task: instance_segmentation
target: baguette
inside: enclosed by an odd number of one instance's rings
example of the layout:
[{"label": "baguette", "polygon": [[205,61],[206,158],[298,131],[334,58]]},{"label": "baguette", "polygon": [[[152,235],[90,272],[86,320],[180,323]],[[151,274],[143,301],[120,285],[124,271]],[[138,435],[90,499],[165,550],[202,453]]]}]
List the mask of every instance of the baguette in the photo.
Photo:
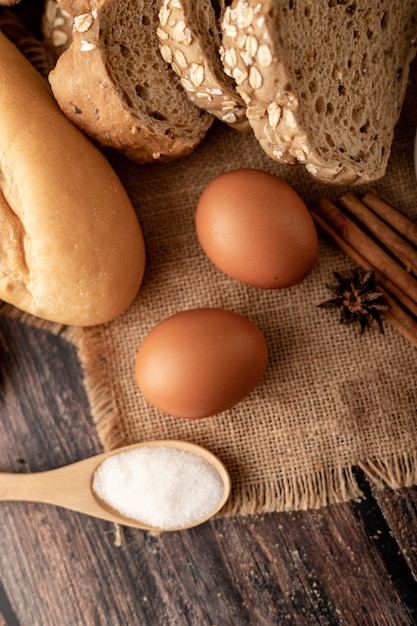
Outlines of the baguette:
[{"label": "baguette", "polygon": [[120,315],[132,302],[140,287],[144,271],[145,255],[142,233],[132,205],[120,181],[104,156],[62,113],[54,100],[47,82],[4,34],[0,32],[0,220],[3,235],[0,253],[0,298],[21,310],[44,319],[66,325],[89,326],[106,322]]},{"label": "baguette", "polygon": [[377,180],[385,174],[396,124],[399,117],[406,90],[410,64],[416,53],[417,17],[417,0],[365,0],[359,3],[346,0],[264,0],[235,0],[226,10],[222,24],[223,33],[221,55],[226,72],[235,78],[238,91],[247,104],[247,114],[255,135],[266,153],[279,163],[303,165],[318,180],[332,184],[362,184]]},{"label": "baguette", "polygon": [[193,152],[205,136],[215,118],[191,102],[180,83],[177,75],[161,56],[156,32],[158,23],[158,0],[136,2],[131,0],[61,0],[60,5],[74,20],[72,43],[61,55],[49,76],[54,95],[65,115],[90,136],[103,146],[111,147],[137,163],[170,161]]}]

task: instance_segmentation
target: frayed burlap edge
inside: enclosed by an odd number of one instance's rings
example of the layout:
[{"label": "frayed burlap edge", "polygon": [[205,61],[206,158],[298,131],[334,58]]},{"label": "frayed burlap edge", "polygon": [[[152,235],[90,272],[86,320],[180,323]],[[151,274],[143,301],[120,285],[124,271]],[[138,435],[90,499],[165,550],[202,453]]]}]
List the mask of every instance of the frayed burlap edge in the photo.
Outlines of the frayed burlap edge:
[{"label": "frayed burlap edge", "polygon": [[[376,488],[388,487],[394,489],[415,486],[417,482],[417,450],[386,459],[371,459],[359,460],[350,467],[328,468],[302,476],[297,476],[262,484],[244,485],[233,485],[231,497],[217,517],[225,517],[300,510],[318,509],[333,504],[338,504],[362,497],[363,493],[356,479],[355,471],[358,467]],[[105,327],[96,327],[72,334],[72,339],[77,346],[80,361],[84,372],[85,386],[99,437],[105,450],[112,450],[132,442],[126,440],[126,436],[121,428],[120,418],[107,362],[105,339]]]},{"label": "frayed burlap edge", "polygon": [[20,310],[15,307],[14,306],[4,302],[0,302],[0,314],[29,326],[32,326],[39,329],[48,331],[56,335],[61,336],[71,342],[75,330],[72,327],[42,319]]},{"label": "frayed burlap edge", "polygon": [[120,418],[115,397],[112,381],[107,364],[107,355],[104,340],[105,326],[99,326],[72,332],[72,339],[78,350],[78,355],[84,374],[84,384],[99,438],[105,450],[112,450],[133,442],[127,441],[120,424]]},{"label": "frayed burlap edge", "polygon": [[316,472],[303,476],[297,476],[258,485],[243,485],[233,489],[232,496],[221,512],[221,516],[249,515],[266,513],[274,511],[279,512],[300,510],[317,509],[333,504],[345,502],[359,497],[363,494],[355,479],[353,468],[336,468]]},{"label": "frayed burlap edge", "polygon": [[[363,494],[355,476],[355,469],[359,468],[376,489],[390,488],[394,490],[415,486],[417,482],[417,449],[387,458],[357,460],[351,467],[328,468],[300,476],[295,476],[262,484],[242,485],[233,485],[231,497],[217,517],[227,517],[289,511],[317,509],[333,504],[338,504],[362,497]],[[83,374],[83,379],[93,421],[100,441],[105,451],[119,448],[132,442],[127,440],[121,422],[109,368],[105,337],[106,325],[87,328],[65,326],[40,319],[21,311],[10,305],[3,303],[0,307],[0,313],[15,320],[58,335],[74,345]]]},{"label": "frayed burlap edge", "polygon": [[73,344],[77,352],[77,357],[82,369],[84,386],[92,413],[92,417],[97,430],[100,441],[105,450],[109,450],[120,447],[128,443],[119,426],[120,421],[113,391],[112,382],[108,372],[106,352],[103,338],[104,326],[82,327],[68,326],[39,318],[21,310],[5,302],[0,302],[0,315],[17,321],[23,324],[58,335],[67,341]]},{"label": "frayed burlap edge", "polygon": [[364,461],[359,461],[358,466],[364,473],[372,484],[377,488],[389,487],[393,490],[412,487],[417,485],[417,449],[409,452],[404,452],[398,455],[388,458],[382,459],[368,459]]}]

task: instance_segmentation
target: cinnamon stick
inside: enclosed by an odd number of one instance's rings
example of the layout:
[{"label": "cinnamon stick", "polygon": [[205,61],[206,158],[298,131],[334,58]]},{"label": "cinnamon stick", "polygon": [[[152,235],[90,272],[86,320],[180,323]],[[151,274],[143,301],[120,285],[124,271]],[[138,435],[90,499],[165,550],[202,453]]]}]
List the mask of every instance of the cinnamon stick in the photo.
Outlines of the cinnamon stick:
[{"label": "cinnamon stick", "polygon": [[352,213],[368,230],[373,235],[402,263],[408,272],[413,272],[417,277],[417,250],[406,241],[378,216],[364,203],[352,193],[347,193],[339,198],[340,203]]},{"label": "cinnamon stick", "polygon": [[382,292],[386,301],[391,307],[391,309],[384,311],[384,315],[388,322],[404,337],[417,348],[417,322],[400,307],[397,305],[396,301],[392,299],[388,293],[381,289]]},{"label": "cinnamon stick", "polygon": [[375,277],[386,301],[390,305],[390,309],[384,312],[384,316],[389,323],[412,344],[417,348],[417,323],[409,313],[403,308],[402,303],[413,313],[417,316],[417,304],[400,290],[376,269],[372,267],[368,261],[334,231],[327,221],[313,210],[311,210],[311,214],[316,225],[344,252],[356,263],[366,271],[371,269],[375,269]]},{"label": "cinnamon stick", "polygon": [[371,266],[375,268],[401,290],[412,300],[417,303],[417,280],[411,275],[387,253],[351,219],[346,215],[334,204],[326,198],[322,198],[315,210],[315,213],[331,226],[334,231],[366,260]]},{"label": "cinnamon stick", "polygon": [[374,211],[378,215],[388,224],[411,243],[415,246],[417,246],[417,223],[393,206],[386,200],[375,190],[371,190],[366,193],[362,200],[364,204]]},{"label": "cinnamon stick", "polygon": [[311,214],[316,224],[339,248],[357,264],[366,271],[373,269],[375,270],[375,278],[379,285],[392,296],[411,313],[417,317],[417,303],[413,300],[394,283],[391,281],[376,268],[372,266],[369,262],[350,245],[337,234],[328,223],[324,220],[312,209]]}]

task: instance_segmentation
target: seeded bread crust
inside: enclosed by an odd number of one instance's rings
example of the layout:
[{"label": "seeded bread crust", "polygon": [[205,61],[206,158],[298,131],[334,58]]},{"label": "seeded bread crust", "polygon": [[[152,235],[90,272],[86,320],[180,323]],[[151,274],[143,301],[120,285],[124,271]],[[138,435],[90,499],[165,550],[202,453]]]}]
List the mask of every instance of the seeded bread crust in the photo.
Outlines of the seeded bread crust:
[{"label": "seeded bread crust", "polygon": [[223,122],[239,130],[248,131],[250,127],[246,115],[246,106],[236,91],[233,79],[224,73],[219,53],[221,43],[220,32],[220,25],[211,0],[195,2],[195,0],[163,0],[159,15],[160,26],[157,30],[160,50],[164,59],[173,69],[180,78],[181,83],[192,101],[198,106],[206,110]]},{"label": "seeded bread crust", "polygon": [[74,28],[71,45],[59,58],[49,78],[55,98],[67,117],[86,133],[102,145],[118,150],[130,159],[139,163],[170,161],[191,153],[204,138],[214,118],[191,102],[181,85],[177,76],[161,57],[156,34],[158,6],[156,2],[125,0],[61,0],[60,5],[74,18]]},{"label": "seeded bread crust", "polygon": [[45,0],[44,4],[44,8],[41,21],[41,29],[45,44],[48,46],[55,60],[68,48],[72,41],[73,19],[68,12],[63,9],[57,0]]},{"label": "seeded bread crust", "polygon": [[267,154],[278,162],[288,164],[303,164],[316,179],[330,184],[361,184],[377,180],[384,175],[388,161],[395,125],[398,120],[405,93],[410,64],[416,52],[417,1],[368,0],[360,5],[349,0],[283,2],[279,0],[234,0],[224,13],[221,56],[225,71],[235,79],[238,91],[247,105],[247,115],[256,137]]}]

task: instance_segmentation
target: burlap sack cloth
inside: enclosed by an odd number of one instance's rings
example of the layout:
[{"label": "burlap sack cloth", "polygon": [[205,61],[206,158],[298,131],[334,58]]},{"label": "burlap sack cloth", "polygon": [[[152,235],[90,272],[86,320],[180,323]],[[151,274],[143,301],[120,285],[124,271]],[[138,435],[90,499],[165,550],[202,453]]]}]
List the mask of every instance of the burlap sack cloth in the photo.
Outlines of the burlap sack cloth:
[{"label": "burlap sack cloth", "polygon": [[[221,458],[230,471],[233,487],[231,498],[222,514],[243,514],[311,508],[344,501],[361,495],[352,468],[360,466],[372,480],[395,488],[417,484],[417,350],[385,321],[385,336],[371,330],[361,336],[359,328],[340,325],[338,313],[316,307],[331,296],[325,284],[333,281],[332,271],[347,272],[355,265],[321,234],[317,267],[300,285],[281,291],[268,291],[245,286],[218,271],[201,250],[196,236],[194,220],[196,204],[205,186],[220,173],[242,166],[267,170],[291,183],[310,207],[323,195],[336,199],[345,189],[317,185],[302,168],[279,166],[265,155],[254,139],[216,122],[199,148],[190,156],[171,164],[139,166],[114,153],[107,153],[133,201],[143,232],[148,254],[144,283],[133,305],[117,320],[95,328],[67,329],[66,334],[77,346],[94,421],[105,450],[136,442],[159,439],[185,439],[205,446]],[[141,341],[156,323],[176,312],[200,306],[223,307],[245,315],[264,332],[269,348],[269,367],[259,386],[239,405],[219,415],[198,420],[185,420],[164,415],[145,402],[134,381],[134,360]],[[377,185],[400,209],[414,218],[417,214],[417,188],[412,161],[414,134],[417,124],[417,66],[413,65],[407,97],[397,131],[387,174]]]}]

